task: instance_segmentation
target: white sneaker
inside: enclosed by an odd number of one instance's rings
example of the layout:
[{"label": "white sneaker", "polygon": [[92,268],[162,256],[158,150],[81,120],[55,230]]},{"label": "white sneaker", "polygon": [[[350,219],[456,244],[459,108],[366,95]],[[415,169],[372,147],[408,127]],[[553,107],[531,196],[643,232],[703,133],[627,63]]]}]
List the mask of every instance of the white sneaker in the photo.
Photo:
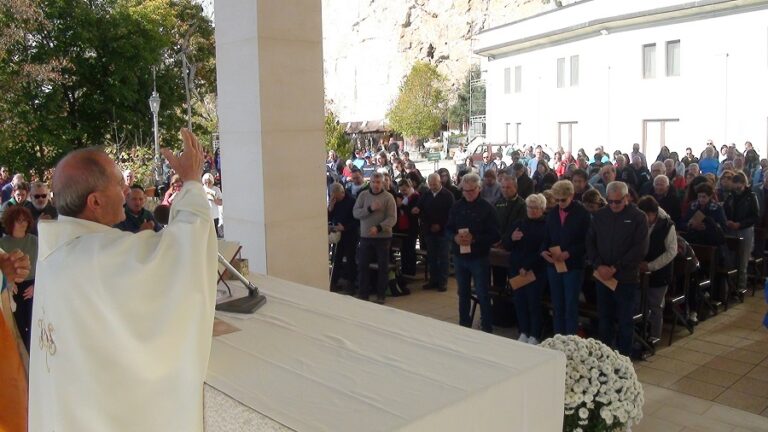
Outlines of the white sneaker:
[{"label": "white sneaker", "polygon": [[518,341],[526,343],[528,342],[528,336],[526,334],[522,333],[521,333],[518,339]]},{"label": "white sneaker", "polygon": [[538,345],[539,343],[539,341],[534,337],[532,336],[527,339],[527,343],[533,345]]},{"label": "white sneaker", "polygon": [[695,324],[698,323],[697,312],[690,312],[688,316],[688,320]]}]

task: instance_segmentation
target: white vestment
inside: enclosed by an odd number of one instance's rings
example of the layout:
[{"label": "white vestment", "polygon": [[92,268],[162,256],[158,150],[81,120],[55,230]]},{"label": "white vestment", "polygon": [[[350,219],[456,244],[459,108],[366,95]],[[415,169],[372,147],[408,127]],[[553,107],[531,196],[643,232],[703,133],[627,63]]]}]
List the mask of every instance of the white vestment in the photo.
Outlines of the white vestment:
[{"label": "white vestment", "polygon": [[207,200],[200,182],[186,182],[172,205],[169,225],[161,232],[143,231],[137,234],[125,232],[92,222],[63,216],[56,221],[41,221],[31,344],[29,432],[199,431],[203,430],[203,385],[209,359],[216,292],[217,245]]}]

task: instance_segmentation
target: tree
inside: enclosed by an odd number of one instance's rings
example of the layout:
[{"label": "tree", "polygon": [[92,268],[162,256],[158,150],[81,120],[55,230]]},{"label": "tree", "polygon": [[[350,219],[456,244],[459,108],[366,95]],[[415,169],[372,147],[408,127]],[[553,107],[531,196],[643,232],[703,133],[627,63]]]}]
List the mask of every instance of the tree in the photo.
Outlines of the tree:
[{"label": "tree", "polygon": [[326,110],[325,121],[325,146],[327,151],[333,150],[340,157],[345,159],[351,157],[353,150],[353,146],[351,140],[346,136],[344,126],[340,124],[336,115],[332,110]]},{"label": "tree", "polygon": [[392,129],[413,140],[429,138],[439,131],[446,114],[447,97],[444,90],[445,78],[439,73],[434,65],[423,62],[416,62],[409,73],[401,84],[399,93],[387,116]]},{"label": "tree", "polygon": [[[480,80],[480,72],[479,65],[474,64],[467,72],[467,74],[458,93],[456,102],[450,107],[448,117],[450,125],[461,130],[462,132],[466,130],[470,123],[470,117],[474,115],[480,115],[485,113],[485,83]],[[470,101],[472,105],[470,110]]]},{"label": "tree", "polygon": [[[53,166],[61,156],[70,150],[87,146],[108,144],[125,150],[124,157],[129,159],[131,147],[151,145],[152,117],[147,101],[152,91],[152,66],[157,66],[157,89],[162,98],[160,117],[161,139],[169,148],[177,145],[176,131],[185,124],[184,105],[187,100],[180,53],[187,52],[187,64],[195,67],[194,73],[187,77],[188,88],[195,99],[194,107],[206,108],[205,100],[215,86],[213,27],[199,5],[190,0],[0,0],[0,24],[4,24],[7,16],[31,17],[8,37],[0,33],[0,141],[0,159],[15,171],[41,173]],[[5,5],[28,4],[36,13],[30,13],[28,8],[16,11]],[[212,131],[195,130],[200,136],[210,135]],[[29,69],[40,72],[27,78]]]}]

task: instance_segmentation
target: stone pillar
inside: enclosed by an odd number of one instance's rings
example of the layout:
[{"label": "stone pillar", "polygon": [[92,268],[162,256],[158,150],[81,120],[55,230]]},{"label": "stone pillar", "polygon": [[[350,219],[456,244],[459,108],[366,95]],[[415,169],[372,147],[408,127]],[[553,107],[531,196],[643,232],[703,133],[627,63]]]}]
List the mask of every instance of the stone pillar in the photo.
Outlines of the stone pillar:
[{"label": "stone pillar", "polygon": [[324,105],[321,0],[225,0],[215,2],[218,105],[226,239],[241,242],[251,271],[321,288],[328,288],[327,241],[325,199]]}]

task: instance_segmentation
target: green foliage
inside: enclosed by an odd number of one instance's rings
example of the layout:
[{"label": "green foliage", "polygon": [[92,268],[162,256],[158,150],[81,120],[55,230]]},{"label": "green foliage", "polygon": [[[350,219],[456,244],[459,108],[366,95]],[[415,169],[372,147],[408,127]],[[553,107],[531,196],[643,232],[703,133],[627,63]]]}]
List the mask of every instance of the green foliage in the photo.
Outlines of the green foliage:
[{"label": "green foliage", "polygon": [[[162,100],[159,117],[162,145],[178,147],[177,130],[185,124],[186,96],[179,53],[184,52],[196,71],[191,78],[196,95],[192,108],[205,109],[204,99],[215,89],[214,43],[213,26],[198,4],[188,0],[17,0],[8,3],[28,3],[38,14],[3,8],[4,0],[0,0],[0,24],[17,16],[28,16],[20,30],[22,36],[3,39],[0,49],[0,160],[10,165],[12,171],[40,173],[53,166],[61,156],[73,149],[95,145],[130,147],[152,147],[152,117],[148,103],[152,88],[152,67],[157,66],[157,90]],[[196,112],[194,117],[207,127],[216,127],[215,107],[212,112]],[[213,131],[195,128],[204,141]]]},{"label": "green foliage", "polygon": [[393,129],[406,137],[417,139],[425,139],[433,136],[440,128],[446,113],[447,97],[444,89],[445,79],[437,70],[435,66],[424,62],[416,62],[401,85],[399,94],[387,115],[390,124]]},{"label": "green foliage", "polygon": [[147,146],[135,146],[129,147],[105,146],[104,149],[120,166],[124,170],[131,170],[135,176],[135,182],[145,187],[154,186],[154,148]]},{"label": "green foliage", "polygon": [[353,145],[350,139],[346,136],[344,126],[339,123],[338,119],[333,111],[327,109],[325,117],[325,146],[327,151],[334,150],[338,156],[345,159],[351,157],[353,150]]},{"label": "green foliage", "polygon": [[[481,72],[478,65],[473,65],[468,72],[457,95],[457,100],[449,109],[448,120],[452,127],[463,130],[469,125],[471,116],[477,115],[481,115],[485,113],[485,84],[479,80]],[[470,92],[470,86],[472,87]]]}]

